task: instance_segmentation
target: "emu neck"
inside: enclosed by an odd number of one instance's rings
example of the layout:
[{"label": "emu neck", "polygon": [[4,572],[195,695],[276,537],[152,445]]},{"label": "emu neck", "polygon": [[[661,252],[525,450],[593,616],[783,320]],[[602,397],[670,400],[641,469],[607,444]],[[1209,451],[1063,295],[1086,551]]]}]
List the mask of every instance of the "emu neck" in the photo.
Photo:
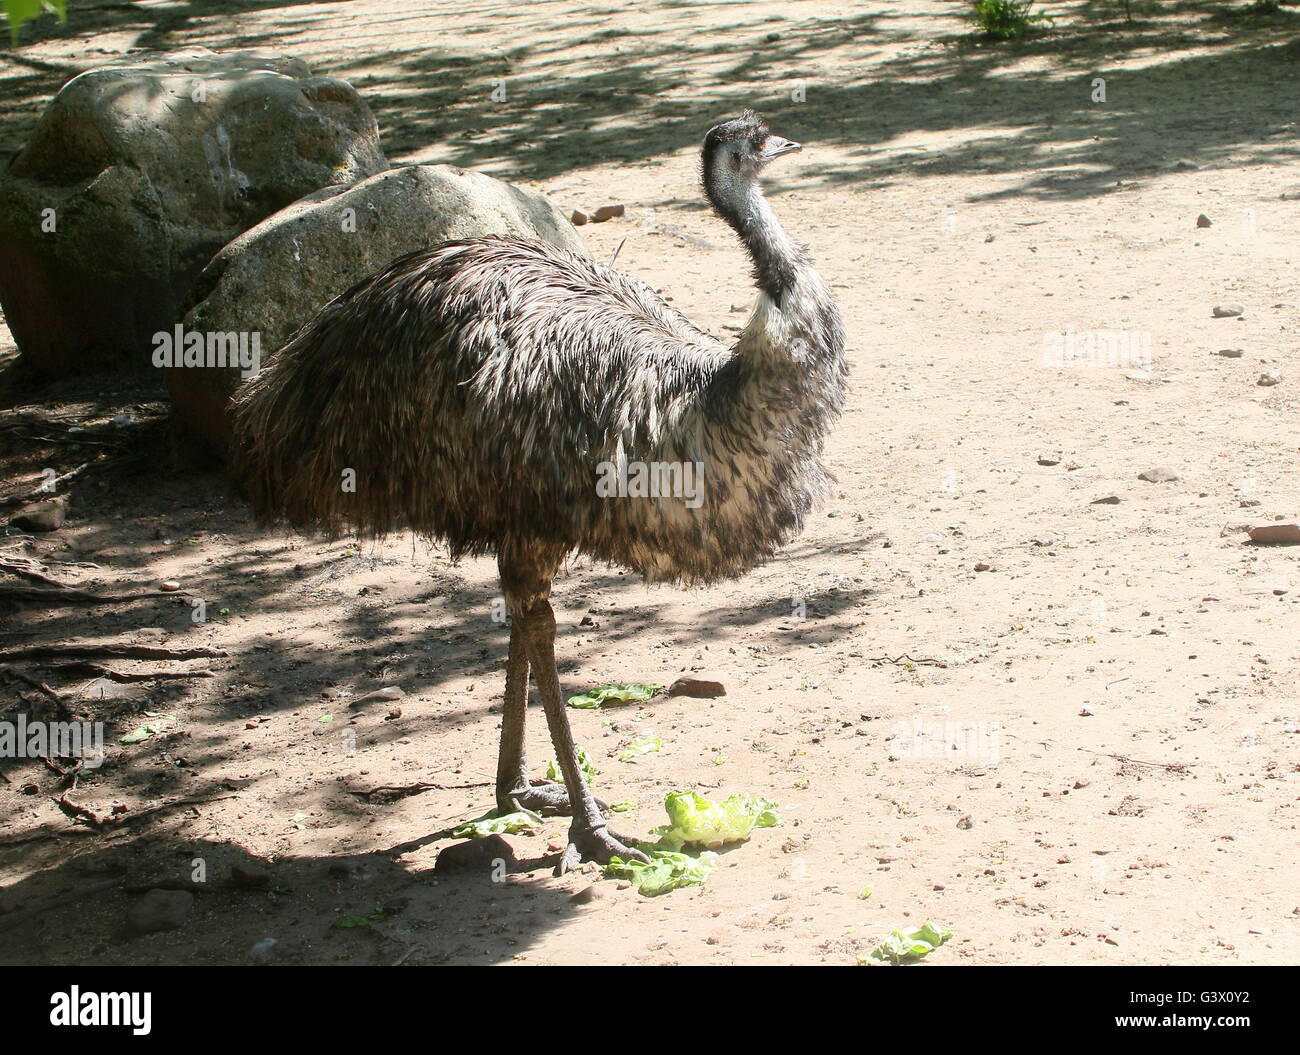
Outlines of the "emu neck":
[{"label": "emu neck", "polygon": [[740,236],[753,262],[755,279],[759,288],[776,306],[781,307],[797,282],[800,271],[808,265],[802,249],[788,237],[755,179],[726,188],[724,193],[714,196],[714,203],[720,214]]}]

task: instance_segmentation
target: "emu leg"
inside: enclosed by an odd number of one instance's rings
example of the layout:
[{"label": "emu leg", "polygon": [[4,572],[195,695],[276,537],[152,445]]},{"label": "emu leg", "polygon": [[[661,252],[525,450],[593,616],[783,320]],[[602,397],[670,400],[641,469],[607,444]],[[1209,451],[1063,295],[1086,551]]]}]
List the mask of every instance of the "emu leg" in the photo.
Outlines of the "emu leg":
[{"label": "emu leg", "polygon": [[[499,811],[507,813],[525,809],[542,814],[570,815],[572,811],[569,795],[564,785],[554,781],[528,778],[525,733],[529,663],[519,620],[512,621],[507,666],[501,737],[496,782],[496,804]],[[597,798],[597,805],[603,810],[609,807]]]},{"label": "emu leg", "polygon": [[556,875],[562,875],[584,860],[594,860],[603,864],[616,855],[623,859],[647,860],[645,855],[626,844],[634,842],[609,831],[597,800],[592,796],[580,767],[559,684],[554,654],[555,620],[549,601],[543,598],[537,601],[525,617],[528,656],[540,693],[552,740],[573,805],[568,847],[554,870]]}]

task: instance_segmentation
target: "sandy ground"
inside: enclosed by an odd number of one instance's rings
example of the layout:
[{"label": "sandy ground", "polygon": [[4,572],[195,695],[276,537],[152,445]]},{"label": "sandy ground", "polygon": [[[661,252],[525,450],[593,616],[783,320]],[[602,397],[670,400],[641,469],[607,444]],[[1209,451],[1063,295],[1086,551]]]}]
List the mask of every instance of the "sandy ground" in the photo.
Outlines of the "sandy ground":
[{"label": "sandy ground", "polygon": [[[1,60],[0,146],[17,147],[64,70],[102,61],[103,51],[190,44],[279,48],[354,81],[372,100],[392,158],[472,165],[548,192],[564,210],[625,203],[625,219],[582,229],[591,250],[664,291],[684,313],[721,336],[738,328],[752,299],[745,259],[696,191],[696,143],[713,120],[754,104],[808,148],[773,173],[769,192],[787,227],[806,241],[846,312],[852,373],[847,411],[826,455],[840,490],[781,557],[738,582],[689,593],[576,560],[555,584],[565,690],[699,672],[725,682],[724,699],[659,698],[637,709],[572,714],[577,738],[598,764],[597,792],[636,804],[620,824],[634,833],[661,823],[663,794],[682,787],[762,793],[780,802],[786,822],[726,854],[708,886],[651,900],[602,881],[593,900],[570,901],[594,876],[551,877],[546,859],[568,822],[510,841],[523,865],[503,883],[431,873],[448,827],[490,807],[506,630],[490,618],[498,589],[490,560],[459,563],[409,537],[361,548],[256,532],[224,477],[170,469],[159,395],[113,384],[7,389],[6,407],[49,405],[113,443],[107,420],[127,407],[142,423],[120,433],[138,461],[72,485],[74,518],[57,535],[1,543],[64,582],[117,590],[179,580],[177,598],[57,609],[9,606],[8,643],[120,639],[222,649],[228,656],[184,663],[118,662],[120,670],[212,669],[214,678],[139,682],[117,699],[75,698],[72,710],[108,719],[114,738],[164,712],[164,734],[110,751],[109,763],[66,795],[105,823],[96,833],[54,802],[66,782],[41,763],[6,764],[0,788],[0,911],[0,961],[64,963],[253,963],[252,943],[277,938],[267,963],[850,963],[890,930],[934,918],[957,934],[930,962],[954,964],[1285,964],[1300,956],[1297,548],[1249,545],[1243,527],[1300,515],[1297,462],[1300,191],[1296,12],[1226,19],[1219,4],[1160,4],[1161,16],[1127,27],[1099,5],[1053,5],[1055,31],[1019,45],[972,44],[957,3],[547,3],[357,3],[326,4],[74,6],[72,30],[44,26]],[[142,888],[191,881],[197,859],[208,869],[191,919],[177,932],[127,939],[122,916]],[[66,441],[44,446],[28,429],[4,433],[10,491],[31,488],[38,467],[85,461]],[[1135,355],[1115,364],[1044,357],[1050,333],[1131,334]],[[329,693],[401,686],[404,699],[355,712]],[[373,804],[347,790],[420,782],[443,786]],[[75,697],[87,680],[29,663],[20,668]],[[647,729],[664,749],[628,764],[616,755]],[[529,736],[536,771],[551,755],[536,705]],[[270,876],[250,889],[227,881],[236,862]],[[338,916],[386,908],[384,921],[340,929]],[[1179,478],[1152,484],[1137,475],[1158,466]],[[206,601],[208,621],[191,623],[192,597]],[[506,103],[488,99],[496,77],[506,77]],[[1211,317],[1226,302],[1244,306],[1240,318]]]}]

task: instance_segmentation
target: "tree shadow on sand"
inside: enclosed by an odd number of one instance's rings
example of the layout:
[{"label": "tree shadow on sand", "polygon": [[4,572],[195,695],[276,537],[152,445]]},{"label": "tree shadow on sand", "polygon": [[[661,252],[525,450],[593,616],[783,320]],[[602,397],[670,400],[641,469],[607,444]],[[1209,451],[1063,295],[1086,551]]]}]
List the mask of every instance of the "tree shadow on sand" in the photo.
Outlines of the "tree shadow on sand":
[{"label": "tree shadow on sand", "polygon": [[[258,532],[224,475],[159,473],[155,465],[132,463],[73,484],[75,547],[60,548],[57,534],[33,541],[9,535],[4,553],[39,556],[49,574],[92,592],[111,593],[157,585],[178,549],[220,554],[192,565],[179,592],[108,604],[6,606],[6,646],[145,641],[172,648],[213,647],[227,654],[187,662],[105,660],[106,666],[128,672],[210,669],[213,678],[131,682],[122,695],[86,695],[87,676],[37,659],[11,662],[31,679],[6,702],[2,716],[103,722],[109,763],[72,781],[69,762],[9,759],[0,765],[0,867],[20,875],[0,899],[0,960],[25,963],[262,962],[250,949],[269,936],[292,962],[499,962],[526,949],[535,936],[580,912],[564,888],[541,882],[554,857],[530,845],[516,880],[494,884],[483,870],[446,879],[432,873],[433,843],[446,843],[450,827],[491,806],[491,771],[464,767],[465,736],[495,744],[508,629],[490,618],[498,585],[414,546],[414,556],[354,544]],[[665,658],[752,630],[774,662],[850,633],[870,590],[821,586],[803,591],[807,619],[793,620],[788,596],[669,613],[686,595],[669,587],[651,602],[627,605],[620,598],[635,577],[580,566],[564,572],[557,585],[565,691],[589,688],[590,649],[575,640],[583,613],[597,605],[600,648],[617,653],[632,641],[664,641]],[[122,930],[126,908],[144,889],[161,884],[196,890],[194,918],[180,932],[132,938]],[[876,539],[856,532],[829,547],[797,542],[778,561],[814,582],[828,555],[853,555]],[[249,855],[238,842],[277,849],[267,888],[243,888],[230,878],[230,865]],[[346,688],[358,696],[382,684],[405,689],[398,709],[381,701],[357,708],[323,690]],[[360,791],[417,777],[433,782],[426,794],[373,799]],[[283,781],[287,750],[308,761],[304,781]],[[620,774],[619,787],[659,795],[648,775]],[[118,737],[160,720],[164,725],[142,743],[120,746]],[[382,910],[384,918],[352,928],[334,925],[340,914],[364,916]],[[213,884],[190,887],[194,859],[206,861]],[[239,623],[249,613],[274,624],[274,631],[247,633]],[[227,834],[231,809],[251,827],[246,841]],[[150,448],[161,440],[156,428],[142,425],[132,441]],[[191,618],[195,599],[204,599],[211,617],[197,623]],[[61,571],[57,560],[99,564],[94,570]],[[540,738],[544,724],[534,699],[530,723]],[[100,853],[125,857],[105,875]],[[60,698],[56,704],[30,683],[39,681]],[[101,400],[94,414],[111,414],[115,408]],[[230,799],[216,818],[209,804]]]},{"label": "tree shadow on sand", "polygon": [[[506,178],[546,181],[605,161],[640,165],[696,146],[707,123],[746,106],[758,106],[796,138],[845,148],[847,161],[821,158],[814,179],[868,185],[969,172],[1015,177],[997,196],[1016,194],[1051,199],[1090,197],[1181,160],[1203,165],[1284,163],[1297,157],[1293,101],[1300,86],[1300,48],[1293,11],[1251,17],[1209,0],[1138,12],[1135,23],[1124,23],[1118,5],[1092,0],[1068,10],[1072,21],[1014,42],[991,42],[972,35],[959,2],[947,12],[905,20],[900,12],[853,13],[837,19],[757,17],[739,4],[726,30],[682,34],[675,21],[699,5],[663,2],[654,25],[620,26],[621,13],[592,4],[560,24],[551,13],[519,8],[506,21],[485,9],[466,12],[453,47],[419,14],[402,11],[369,23],[345,23],[347,48],[316,59],[348,10],[293,12],[297,5],[280,3],[181,4],[158,10],[123,7],[73,9],[75,30],[42,22],[32,32],[54,36],[130,28],[141,47],[167,49],[188,45],[312,52],[317,71],[353,79],[375,111],[392,157],[481,168]],[[0,82],[10,102],[0,111],[0,145],[16,150],[60,78],[56,67],[24,59],[20,48]],[[258,11],[286,11],[270,28],[248,29]],[[1107,103],[1092,102],[1092,79],[1107,79]],[[476,42],[488,30],[507,38],[488,50]],[[791,101],[795,86],[802,85],[806,101]]]}]

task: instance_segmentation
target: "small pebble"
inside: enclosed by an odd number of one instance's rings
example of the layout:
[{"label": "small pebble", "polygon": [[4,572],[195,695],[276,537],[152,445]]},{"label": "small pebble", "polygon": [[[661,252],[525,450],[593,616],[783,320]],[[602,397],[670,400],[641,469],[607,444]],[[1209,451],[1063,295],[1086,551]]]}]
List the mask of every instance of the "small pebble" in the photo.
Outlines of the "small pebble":
[{"label": "small pebble", "polygon": [[1249,536],[1252,541],[1262,543],[1273,543],[1296,544],[1300,543],[1300,525],[1293,523],[1285,524],[1271,524],[1259,526],[1250,529]]},{"label": "small pebble", "polygon": [[128,929],[133,933],[140,935],[178,929],[186,922],[194,906],[194,895],[187,890],[151,889],[128,908],[126,920]]},{"label": "small pebble", "polygon": [[603,897],[603,892],[598,889],[595,885],[589,885],[569,896],[569,903],[578,904],[589,904]]},{"label": "small pebble", "polygon": [[725,686],[719,681],[686,676],[677,679],[670,687],[667,696],[683,696],[695,698],[713,698],[725,696],[726,692]]}]

